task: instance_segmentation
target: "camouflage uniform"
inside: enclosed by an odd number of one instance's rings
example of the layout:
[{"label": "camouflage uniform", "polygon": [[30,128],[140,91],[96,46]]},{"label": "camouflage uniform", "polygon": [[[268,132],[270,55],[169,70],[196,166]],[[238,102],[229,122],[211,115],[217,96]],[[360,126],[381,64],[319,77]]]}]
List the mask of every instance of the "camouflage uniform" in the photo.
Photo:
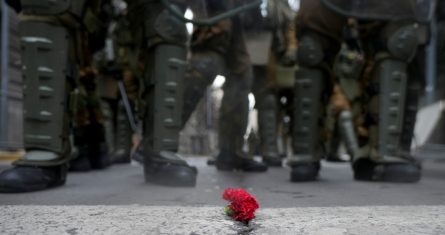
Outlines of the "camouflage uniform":
[{"label": "camouflage uniform", "polygon": [[[131,126],[130,121],[123,99],[122,95],[125,95],[128,100],[133,119],[136,119],[136,115],[140,102],[139,96],[140,86],[140,74],[138,74],[138,63],[136,53],[136,47],[132,37],[132,33],[129,28],[129,22],[126,14],[126,10],[117,5],[112,7],[115,9],[114,21],[110,24],[109,29],[106,46],[101,52],[96,55],[96,63],[102,78],[99,88],[106,112],[107,139],[110,146],[112,146],[110,158],[113,163],[129,163],[132,146],[132,139],[135,126]],[[121,94],[120,85],[123,85],[126,94]]]},{"label": "camouflage uniform", "polygon": [[[254,73],[253,93],[256,99],[256,107],[258,111],[258,123],[260,142],[260,153],[267,164],[271,166],[282,166],[282,163],[278,148],[278,130],[282,123],[281,117],[283,118],[287,113],[283,106],[279,104],[280,97],[285,96],[292,97],[289,94],[292,87],[297,44],[296,40],[294,24],[294,14],[287,2],[281,1],[272,1],[273,5],[268,6],[270,9],[270,17],[275,19],[263,18],[259,12],[250,16],[246,29],[248,40],[250,39],[252,43],[251,50],[253,55],[257,56],[253,60],[254,65],[253,69]],[[266,50],[258,52],[259,46],[254,46],[261,43],[265,44]],[[264,27],[255,31],[262,20]],[[266,54],[264,60],[258,53]],[[270,40],[270,45],[266,43]]]},{"label": "camouflage uniform", "polygon": [[[294,154],[288,162],[292,168],[291,181],[302,181],[313,180],[317,177],[320,166],[319,161],[323,154],[322,139],[326,134],[322,129],[325,104],[331,99],[333,104],[334,115],[339,115],[341,133],[353,160],[354,177],[359,180],[388,181],[403,181],[412,182],[420,179],[420,169],[406,148],[406,143],[411,141],[416,105],[416,100],[410,99],[417,96],[415,77],[408,76],[408,64],[414,64],[417,47],[422,43],[418,42],[416,21],[411,20],[392,21],[388,19],[369,21],[361,21],[359,15],[358,26],[360,39],[365,44],[366,62],[360,76],[359,86],[355,89],[345,90],[338,83],[332,69],[343,38],[343,34],[348,18],[335,12],[322,4],[322,0],[318,1],[302,1],[296,24],[299,41],[298,57],[300,68],[296,73],[293,143]],[[413,9],[413,1],[398,1],[398,8],[390,8],[393,10],[410,13]],[[359,110],[352,110],[348,101],[356,100],[360,101]],[[385,2],[380,2],[374,4],[388,4]],[[357,131],[358,138],[354,136]],[[371,1],[365,3],[373,4]]]},{"label": "camouflage uniform", "polygon": [[129,61],[128,65],[124,67],[124,79],[128,74],[129,82],[134,74],[140,79],[140,85],[141,103],[138,108],[143,121],[143,137],[135,152],[136,158],[143,159],[145,176],[147,182],[165,185],[195,186],[197,171],[195,167],[189,166],[186,161],[177,154],[179,133],[182,126],[181,118],[183,105],[183,75],[186,68],[186,45],[187,35],[185,24],[179,21],[168,12],[160,1],[140,0],[127,1],[128,7],[127,17],[131,34],[132,47],[127,47],[126,53],[131,52],[128,57]]},{"label": "camouflage uniform", "polygon": [[[220,152],[216,160],[216,165],[219,170],[228,170],[236,168],[240,168],[247,171],[263,171],[267,169],[265,165],[255,162],[242,151],[242,147],[244,143],[244,136],[247,127],[248,111],[248,95],[250,91],[252,79],[252,72],[249,55],[246,48],[244,35],[240,17],[236,16],[231,19],[222,20],[214,26],[206,27],[198,27],[193,34],[191,43],[192,57],[190,61],[190,65],[185,78],[184,110],[183,115],[183,124],[185,124],[201,98],[203,97],[206,87],[211,84],[216,75],[220,74],[226,76],[226,81],[223,88],[224,94],[221,106],[219,121],[219,148]],[[222,12],[234,5],[234,1],[222,1],[210,0],[206,2],[207,4],[207,11],[210,15]]]},{"label": "camouflage uniform", "polygon": [[73,111],[73,120],[72,124],[73,128],[73,159],[70,163],[70,171],[86,171],[92,168],[95,169],[101,169],[111,164],[108,153],[108,147],[105,140],[104,117],[101,102],[96,90],[96,81],[97,75],[92,67],[86,67],[80,70],[79,77],[79,85],[73,94],[72,98],[74,100],[72,109]]},{"label": "camouflage uniform", "polygon": [[[131,32],[129,32],[128,27],[129,23],[125,16],[121,18],[117,25],[115,34],[117,45],[117,50],[118,65],[121,69],[121,75],[129,103],[130,107],[134,114],[132,118],[137,118],[137,111],[139,110],[140,98],[140,78],[142,75],[137,73],[137,69],[138,65],[134,42],[131,39]],[[131,130],[130,121],[125,109],[122,98],[122,93],[117,105],[114,142],[115,144],[115,149],[112,156],[113,162],[130,162],[130,155],[132,144],[132,135],[134,130]]]},{"label": "camouflage uniform", "polygon": [[[76,94],[69,96],[79,82],[79,71],[85,72],[85,92],[91,91],[90,71],[84,70],[91,65],[91,58],[84,58],[91,53],[84,53],[86,49],[96,49],[103,46],[103,41],[97,40],[98,36],[94,35],[87,38],[84,34],[93,34],[100,31],[102,24],[98,13],[102,5],[102,1],[50,1],[30,0],[21,2],[23,7],[21,29],[25,86],[24,113],[24,142],[26,153],[16,164],[14,168],[5,171],[0,174],[0,192],[23,192],[40,190],[65,184],[67,164],[70,155],[69,132],[70,115],[77,106]],[[171,185],[191,186],[195,184],[197,171],[183,160],[168,151],[176,152],[178,134],[181,124],[180,118],[181,102],[181,81],[178,77],[185,66],[185,38],[185,26],[170,15],[159,1],[129,1],[129,10],[132,14],[132,30],[141,49],[140,54],[146,64],[144,71],[145,99],[149,108],[144,117],[144,142],[146,158],[144,160],[145,177],[148,182]],[[88,125],[99,123],[100,117],[96,111],[95,98],[82,102],[89,112],[79,110],[76,123],[80,125]]]}]

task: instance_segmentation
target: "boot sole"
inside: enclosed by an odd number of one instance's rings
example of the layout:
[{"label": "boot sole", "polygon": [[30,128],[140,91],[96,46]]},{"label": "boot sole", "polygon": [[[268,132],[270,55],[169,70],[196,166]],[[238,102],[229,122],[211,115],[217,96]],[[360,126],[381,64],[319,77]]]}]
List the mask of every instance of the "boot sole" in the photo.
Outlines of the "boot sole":
[{"label": "boot sole", "polygon": [[195,187],[196,185],[197,172],[196,168],[188,166],[170,165],[158,165],[154,166],[144,166],[144,173],[145,181],[149,183],[166,186],[181,187]]},{"label": "boot sole", "polygon": [[381,182],[408,183],[414,183],[419,181],[421,177],[421,170],[419,165],[413,164],[406,163],[402,164],[381,164],[369,165],[366,167],[362,167],[354,170],[354,179],[361,181]]},{"label": "boot sole", "polygon": [[319,164],[313,163],[315,164],[307,164],[295,166],[293,166],[291,172],[290,177],[290,181],[293,182],[302,182],[315,181],[317,180],[320,168]]}]

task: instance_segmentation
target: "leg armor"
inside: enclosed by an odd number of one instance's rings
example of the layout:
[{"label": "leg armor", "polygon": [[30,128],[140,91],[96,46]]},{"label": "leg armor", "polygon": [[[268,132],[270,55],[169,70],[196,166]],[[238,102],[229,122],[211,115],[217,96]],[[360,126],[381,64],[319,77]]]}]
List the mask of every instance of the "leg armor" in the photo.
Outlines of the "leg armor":
[{"label": "leg armor", "polygon": [[333,123],[328,123],[333,125],[328,127],[330,127],[331,128],[327,128],[330,132],[331,133],[327,142],[326,143],[326,151],[325,157],[327,161],[334,162],[343,162],[343,161],[339,155],[339,149],[341,142],[340,132],[338,123],[336,121],[338,120],[333,120],[332,119]]},{"label": "leg armor", "polygon": [[254,93],[256,100],[256,107],[258,111],[258,131],[260,142],[260,153],[264,162],[270,166],[275,166],[282,167],[282,160],[279,156],[278,149],[278,139],[277,135],[278,129],[278,102],[276,98],[276,95],[266,75],[267,73],[267,66],[253,66],[254,76],[252,91]]},{"label": "leg armor", "polygon": [[[24,146],[27,153],[17,162],[15,167],[0,173],[0,192],[26,192],[46,189],[52,187],[64,185],[66,176],[66,164],[69,158],[68,124],[67,105],[68,101],[67,97],[69,92],[67,78],[75,78],[76,68],[69,66],[75,64],[74,60],[69,60],[68,48],[74,48],[70,45],[72,36],[59,22],[59,18],[53,17],[67,11],[71,6],[71,1],[35,1],[29,0],[21,2],[23,13],[23,19],[20,25],[20,30],[22,46],[22,55],[24,86]],[[29,14],[35,15],[29,18]],[[84,1],[74,1],[80,3]]]},{"label": "leg armor", "polygon": [[408,83],[405,103],[404,116],[402,131],[401,138],[401,146],[402,156],[409,156],[411,152],[411,145],[414,133],[414,129],[416,121],[418,106],[419,101],[418,100],[420,86],[415,79],[408,78]]},{"label": "leg armor", "polygon": [[301,181],[314,180],[318,174],[319,166],[319,162],[321,155],[320,132],[320,124],[321,112],[323,107],[322,100],[322,93],[325,83],[325,75],[323,70],[317,66],[321,64],[323,57],[323,53],[322,46],[314,36],[307,35],[302,37],[300,42],[299,59],[301,66],[295,75],[296,80],[295,85],[294,99],[293,130],[292,136],[293,140],[293,149],[294,155],[289,158],[288,165],[292,167],[291,177],[291,181]]},{"label": "leg armor", "polygon": [[70,35],[65,28],[43,22],[23,21],[20,26],[21,31],[24,85],[24,145],[27,152],[23,158],[17,162],[17,164],[26,165],[38,165],[45,166],[60,165],[68,160],[67,155],[69,148],[67,133],[68,128],[67,103],[68,90],[67,77],[72,77],[74,74],[67,74],[74,69],[69,68],[68,55],[68,47]]},{"label": "leg armor", "polygon": [[389,59],[381,62],[378,66],[378,74],[380,81],[379,123],[378,124],[378,148],[381,156],[397,156],[400,149],[400,141],[402,129],[402,123],[403,119],[406,94],[407,76],[406,72],[407,66],[405,62]]},{"label": "leg armor", "polygon": [[261,144],[261,152],[263,159],[268,165],[275,166],[281,166],[281,159],[278,155],[277,130],[277,102],[275,94],[270,93],[263,97],[259,97],[258,102],[258,118],[259,132]]},{"label": "leg armor", "polygon": [[155,152],[164,151],[169,151],[176,152],[178,148],[178,136],[181,126],[182,96],[182,81],[181,76],[185,70],[185,48],[174,45],[160,45],[155,48],[154,54],[155,58],[153,69],[152,88],[150,96],[148,106],[153,108],[153,112],[149,112],[148,117],[153,122],[147,123],[144,135],[153,135],[149,138],[152,143],[152,147]]},{"label": "leg armor", "polygon": [[[145,20],[145,38],[150,42],[147,49],[148,54],[146,58],[144,79],[145,85],[145,93],[144,97],[147,107],[144,119],[144,137],[139,149],[144,153],[144,168],[146,181],[159,184],[168,185],[194,186],[196,182],[196,176],[197,172],[195,168],[188,165],[186,161],[181,158],[177,155],[179,132],[182,126],[181,115],[182,117],[183,93],[183,76],[186,66],[186,50],[185,46],[186,34],[185,25],[178,21],[165,10],[163,8],[159,8],[160,12],[153,20]],[[147,11],[153,12],[153,7],[159,7],[156,4],[148,3],[144,6]],[[157,41],[159,43],[150,44]]]},{"label": "leg armor", "polygon": [[132,143],[132,131],[124,105],[122,101],[119,101],[118,106],[116,112],[117,112],[116,117],[116,121],[114,141],[114,148],[113,153],[111,158],[114,163],[130,163],[130,158]]},{"label": "leg armor", "polygon": [[383,37],[387,42],[387,47],[389,54],[380,54],[381,57],[377,61],[374,74],[373,83],[379,85],[379,93],[372,98],[370,105],[370,116],[377,127],[370,126],[369,154],[364,155],[370,158],[362,158],[354,159],[355,178],[361,180],[405,182],[412,182],[420,179],[420,169],[412,158],[402,156],[401,142],[404,124],[404,120],[408,79],[407,69],[408,63],[415,56],[417,47],[417,35],[415,26],[413,24],[403,25],[398,25],[388,24],[383,33]]},{"label": "leg armor", "polygon": [[338,129],[340,132],[341,139],[343,140],[346,147],[347,152],[351,157],[356,156],[359,147],[358,146],[357,137],[355,131],[352,114],[350,111],[343,111],[339,114],[338,123]]}]

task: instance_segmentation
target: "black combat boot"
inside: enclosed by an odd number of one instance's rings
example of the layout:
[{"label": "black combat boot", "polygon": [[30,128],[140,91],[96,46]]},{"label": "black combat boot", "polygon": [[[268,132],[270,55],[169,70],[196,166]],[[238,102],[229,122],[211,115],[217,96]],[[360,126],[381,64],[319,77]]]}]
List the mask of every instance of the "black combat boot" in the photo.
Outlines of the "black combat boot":
[{"label": "black combat boot", "polygon": [[196,167],[190,165],[177,154],[169,151],[161,151],[159,154],[144,147],[144,141],[142,141],[136,149],[131,158],[144,165],[144,173],[146,182],[162,185],[169,186],[190,187],[194,187],[196,184],[197,171]]},{"label": "black combat boot", "polygon": [[367,158],[358,160],[353,163],[354,177],[357,180],[365,181],[386,182],[407,182],[405,183],[415,182],[419,181],[421,177],[421,166],[416,162],[405,162],[383,163],[377,163]]},{"label": "black combat boot", "polygon": [[278,155],[274,156],[268,155],[264,155],[263,158],[263,162],[265,162],[268,166],[275,167],[282,167],[282,160]]},{"label": "black combat boot", "polygon": [[66,179],[67,169],[66,165],[60,165],[58,166],[45,167],[37,166],[15,166],[12,168],[4,171],[0,173],[0,193],[15,193],[30,192],[34,191],[43,190],[55,187],[65,184]]},{"label": "black combat boot", "polygon": [[212,156],[208,158],[206,163],[207,163],[208,166],[214,166],[216,162],[216,158],[213,156]]},{"label": "black combat boot", "polygon": [[268,168],[266,164],[254,160],[249,158],[243,157],[236,153],[232,151],[226,151],[222,150],[217,157],[215,163],[217,169],[223,171],[228,171],[239,170],[247,172],[265,172]]},{"label": "black combat boot", "polygon": [[84,127],[80,127],[76,128],[74,136],[74,143],[77,149],[77,155],[70,163],[70,171],[87,171],[91,169],[103,169],[111,165],[111,162],[108,151],[108,148],[105,141],[105,137],[104,128],[101,124],[94,123]]},{"label": "black combat boot", "polygon": [[144,170],[146,182],[162,185],[169,186],[192,187],[196,186],[196,179],[198,171],[196,167],[188,165],[187,162],[181,159],[181,161],[172,161],[166,160],[166,156],[170,155],[175,158],[178,156],[174,153],[168,152],[162,152],[158,154],[154,153],[150,154],[152,156],[145,159]]},{"label": "black combat boot", "polygon": [[[370,103],[378,101],[379,106],[369,105],[368,124],[378,128],[375,138],[369,138],[367,145],[361,148],[368,149],[364,157],[356,158],[353,162],[354,178],[357,180],[383,182],[402,182],[411,183],[419,181],[421,177],[421,166],[410,153],[417,111],[419,90],[415,72],[406,62],[390,57],[386,57],[376,61],[374,76],[369,83],[374,87],[378,87],[378,91],[368,92],[371,98]],[[408,38],[415,39],[411,26],[402,29],[406,35],[412,35]]]},{"label": "black combat boot", "polygon": [[320,163],[318,162],[309,162],[307,163],[302,163],[291,165],[291,171],[290,178],[291,182],[296,182],[315,181],[317,178],[319,173],[320,167]]}]

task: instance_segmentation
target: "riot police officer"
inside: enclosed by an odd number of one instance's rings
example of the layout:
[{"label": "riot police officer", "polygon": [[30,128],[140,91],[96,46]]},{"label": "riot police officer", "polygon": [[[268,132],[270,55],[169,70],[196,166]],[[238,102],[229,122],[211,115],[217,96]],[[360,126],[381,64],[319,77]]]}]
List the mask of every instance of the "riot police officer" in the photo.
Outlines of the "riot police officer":
[{"label": "riot police officer", "polygon": [[108,31],[105,46],[102,50],[95,55],[95,66],[99,72],[101,77],[98,86],[98,90],[102,99],[104,109],[107,131],[107,139],[111,149],[110,158],[113,163],[129,163],[133,142],[133,138],[134,132],[140,133],[137,125],[139,105],[142,102],[139,96],[141,72],[138,65],[136,44],[133,39],[128,17],[127,4],[122,0],[120,1],[114,1],[110,6],[112,13],[112,20],[108,27]]},{"label": "riot police officer", "polygon": [[[236,16],[233,18],[221,21],[215,25],[208,27],[197,27],[192,36],[191,48],[192,52],[192,57],[190,61],[190,65],[185,76],[185,88],[184,101],[183,124],[187,121],[197,104],[204,94],[205,87],[211,84],[216,75],[220,74],[226,76],[226,81],[223,88],[224,94],[222,101],[219,120],[218,134],[219,146],[219,152],[215,162],[217,169],[222,170],[230,170],[237,169],[245,171],[264,171],[268,169],[265,164],[255,161],[242,150],[244,139],[243,137],[246,131],[248,115],[248,93],[250,92],[252,80],[252,71],[250,59],[246,47],[244,34],[240,17]],[[213,15],[227,10],[235,5],[235,1],[206,0],[206,5],[208,14]]]},{"label": "riot police officer", "polygon": [[427,19],[423,14],[429,15],[433,1],[422,1],[418,6],[416,1],[374,1],[310,0],[302,1],[297,21],[297,35],[299,39],[298,59],[300,67],[296,74],[293,140],[294,155],[290,158],[288,163],[291,168],[291,182],[316,180],[320,167],[320,159],[323,153],[321,145],[323,114],[323,105],[328,99],[335,81],[332,71],[333,63],[340,48],[344,28],[348,17],[356,18],[363,30],[360,30],[360,38],[364,43],[368,66],[362,70],[361,78],[364,85],[361,117],[352,117],[346,113],[344,120],[353,119],[358,138],[358,148],[351,145],[349,149],[352,154],[352,163],[355,179],[371,181],[414,182],[420,179],[420,166],[406,149],[406,140],[411,141],[416,103],[406,99],[408,93],[410,97],[417,95],[415,90],[409,89],[408,84],[417,79],[408,72],[408,66],[414,62],[420,42],[419,37],[419,22]]},{"label": "riot police officer", "polygon": [[[16,162],[14,167],[0,174],[0,192],[25,192],[45,189],[63,185],[66,179],[66,174],[70,153],[70,146],[68,137],[70,116],[73,99],[68,98],[72,88],[76,86],[79,77],[78,73],[82,58],[82,50],[87,42],[82,36],[83,32],[93,33],[101,24],[96,16],[102,1],[21,1],[22,12],[21,33],[23,66],[25,82],[24,121],[24,143],[26,154]],[[144,66],[143,70],[144,96],[146,107],[144,118],[144,167],[146,181],[166,185],[194,186],[196,179],[197,169],[188,165],[186,161],[176,155],[178,133],[181,126],[180,112],[181,108],[181,81],[180,76],[185,66],[185,44],[186,36],[185,25],[168,13],[160,1],[141,0],[128,2],[129,11],[131,16],[132,28]]]},{"label": "riot police officer", "polygon": [[268,1],[267,15],[262,16],[260,12],[250,12],[245,14],[245,28],[248,42],[254,45],[259,44],[264,47],[259,50],[259,46],[251,46],[249,51],[252,56],[254,77],[252,90],[256,101],[255,105],[258,111],[258,127],[260,154],[264,162],[271,166],[282,166],[282,160],[278,148],[278,126],[281,122],[279,112],[286,113],[284,110],[280,110],[279,96],[284,96],[290,89],[285,84],[292,84],[294,79],[293,76],[297,46],[294,22],[295,13],[291,9],[287,1]]}]

